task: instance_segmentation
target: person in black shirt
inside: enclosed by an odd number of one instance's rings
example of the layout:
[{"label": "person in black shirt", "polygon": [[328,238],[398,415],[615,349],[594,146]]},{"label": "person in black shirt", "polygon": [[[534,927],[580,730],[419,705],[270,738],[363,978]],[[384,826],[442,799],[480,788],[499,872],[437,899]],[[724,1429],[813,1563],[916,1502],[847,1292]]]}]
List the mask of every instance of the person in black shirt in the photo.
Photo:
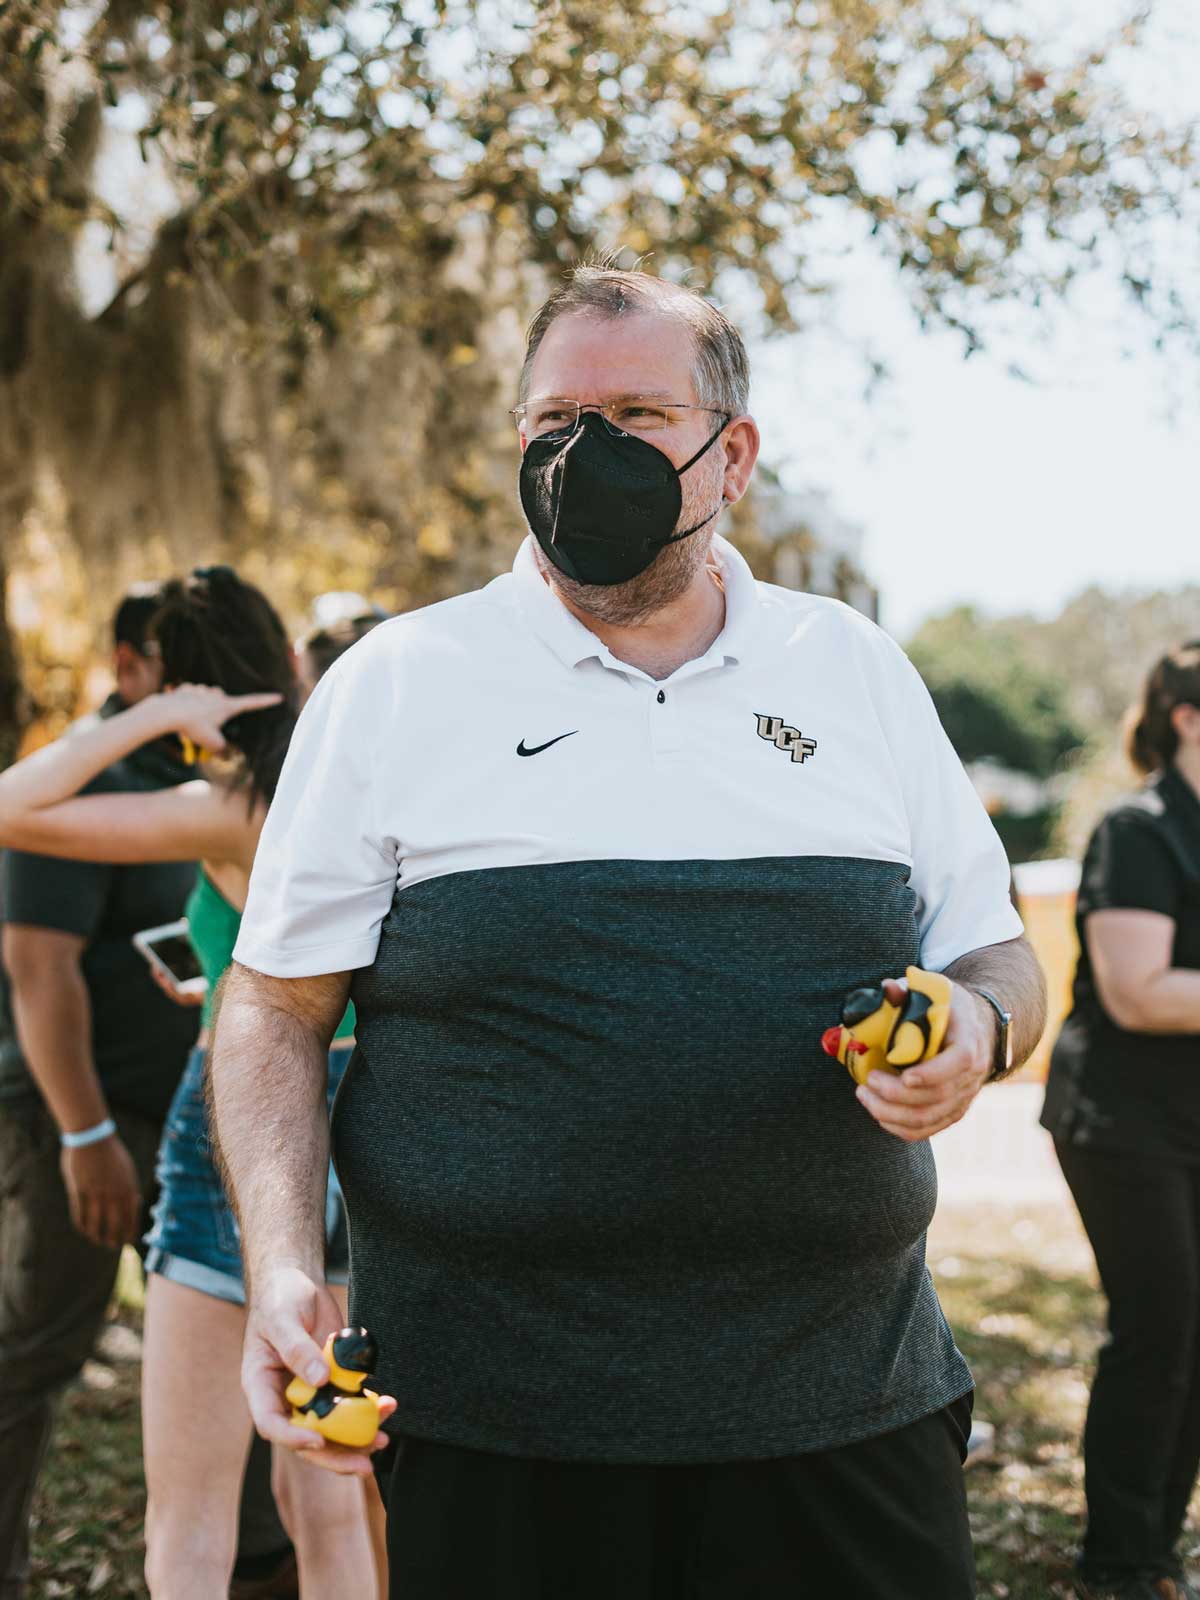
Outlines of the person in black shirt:
[{"label": "person in black shirt", "polygon": [[[193,864],[117,867],[5,850],[0,855],[0,1460],[0,1597],[13,1600],[24,1593],[28,1559],[28,1525],[33,1489],[50,1434],[54,1396],[89,1357],[114,1285],[121,1247],[141,1233],[162,1122],[197,1028],[197,1013],[177,1007],[153,985],[147,965],[130,941],[134,932],[178,917],[196,871]],[[114,618],[116,689],[97,714],[103,720],[159,688],[161,664],[146,647],[146,629],[162,598],[157,584],[127,594]],[[177,753],[161,742],[104,771],[93,784],[96,792],[157,790],[180,783],[189,775]],[[85,1143],[62,1147],[61,1136],[84,1131]],[[108,1127],[108,1137],[86,1137]]]},{"label": "person in black shirt", "polygon": [[1109,1305],[1109,1330],[1093,1385],[1084,1438],[1088,1524],[1079,1564],[1081,1593],[1095,1600],[1183,1600],[1194,1595],[1175,1552],[1200,1463],[1200,640],[1167,654],[1152,671],[1129,733],[1129,755],[1147,780],[1140,792],[1117,805],[1101,820],[1086,850],[1077,907],[1080,952],[1072,1008],[1054,1048],[1043,1116],[1092,1245]]},{"label": "person in black shirt", "polygon": [[[19,1600],[26,1590],[30,1504],[51,1431],[54,1398],[90,1355],[112,1292],[122,1245],[141,1240],[153,1198],[155,1163],[165,1116],[197,1033],[200,1011],[184,1008],[159,991],[131,935],[180,917],[195,877],[195,863],[107,864],[0,850],[0,1463],[0,1600]],[[272,1498],[270,1448],[260,1443],[252,1453],[243,1491],[238,1570],[277,1579],[244,1592],[296,1595],[291,1547]],[[148,631],[164,595],[156,583],[130,590],[114,617],[116,688],[96,715],[105,721],[161,688],[162,665]],[[153,793],[194,777],[173,741],[161,740],[133,752],[92,780],[88,793]],[[81,1132],[86,1142],[65,1148],[60,1137]]]}]

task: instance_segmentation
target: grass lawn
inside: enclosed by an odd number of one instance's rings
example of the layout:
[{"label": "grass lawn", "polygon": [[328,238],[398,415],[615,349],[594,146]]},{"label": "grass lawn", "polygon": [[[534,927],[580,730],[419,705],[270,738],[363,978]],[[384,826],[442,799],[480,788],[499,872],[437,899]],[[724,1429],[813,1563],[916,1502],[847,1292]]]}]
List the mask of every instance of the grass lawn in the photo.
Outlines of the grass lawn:
[{"label": "grass lawn", "polygon": [[35,1505],[31,1600],[53,1597],[125,1597],[146,1595],[141,1574],[144,1497],[138,1393],[140,1369],[140,1311],[124,1306],[103,1335],[97,1355],[65,1399]]},{"label": "grass lawn", "polygon": [[[978,1560],[980,1596],[1019,1600],[1049,1600],[1070,1595],[1069,1562],[1081,1529],[1082,1487],[1077,1449],[1091,1363],[1100,1337],[1101,1301],[1094,1284],[1087,1248],[1073,1215],[1059,1207],[1001,1209],[993,1206],[942,1211],[931,1234],[929,1257],[947,1313],[978,1380],[977,1414],[997,1425],[994,1459],[973,1467],[968,1479]],[[37,1504],[31,1599],[142,1596],[140,1529],[143,1503],[137,1398],[140,1301],[134,1278],[126,1274],[122,1299],[99,1354],[67,1399]]]},{"label": "grass lawn", "polygon": [[945,1310],[977,1381],[976,1415],[996,1425],[995,1455],[970,1469],[968,1486],[981,1597],[1036,1600],[1073,1595],[1069,1567],[1082,1530],[1082,1471],[1078,1449],[1091,1366],[1100,1337],[1103,1302],[1095,1286],[1090,1253],[1075,1216],[1064,1208],[1050,1206],[1025,1210],[982,1206],[940,1212],[930,1236],[929,1260]]}]

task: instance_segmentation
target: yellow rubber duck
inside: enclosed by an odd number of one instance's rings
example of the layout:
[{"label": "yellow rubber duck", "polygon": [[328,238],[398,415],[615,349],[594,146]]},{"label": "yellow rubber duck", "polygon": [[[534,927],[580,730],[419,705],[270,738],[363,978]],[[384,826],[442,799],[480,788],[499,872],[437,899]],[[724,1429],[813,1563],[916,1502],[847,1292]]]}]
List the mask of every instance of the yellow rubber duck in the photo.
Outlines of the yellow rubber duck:
[{"label": "yellow rubber duck", "polygon": [[826,1030],[821,1041],[823,1050],[846,1066],[856,1083],[863,1084],[873,1069],[895,1074],[937,1054],[942,1046],[949,1018],[952,984],[944,975],[909,966],[906,970],[908,993],[899,1005],[888,1000],[882,986],[856,988],[847,995],[843,1007],[841,1024]]},{"label": "yellow rubber duck", "polygon": [[288,1385],[284,1395],[293,1407],[291,1420],[294,1425],[315,1431],[332,1442],[355,1448],[364,1448],[372,1442],[380,1427],[379,1396],[365,1388],[377,1359],[377,1347],[372,1336],[364,1328],[346,1328],[329,1335],[322,1350],[329,1369],[329,1381],[317,1388],[297,1376]]}]

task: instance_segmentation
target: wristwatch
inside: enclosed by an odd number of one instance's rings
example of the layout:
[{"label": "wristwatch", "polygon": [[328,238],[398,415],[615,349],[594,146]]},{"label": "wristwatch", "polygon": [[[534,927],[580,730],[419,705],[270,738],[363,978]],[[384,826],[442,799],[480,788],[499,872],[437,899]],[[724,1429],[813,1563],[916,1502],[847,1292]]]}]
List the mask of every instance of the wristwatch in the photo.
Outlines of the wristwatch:
[{"label": "wristwatch", "polygon": [[987,1002],[996,1014],[998,1025],[992,1067],[985,1082],[994,1082],[1006,1076],[1013,1068],[1013,1049],[1011,1033],[1012,1015],[991,992],[981,987],[972,986],[975,993]]}]

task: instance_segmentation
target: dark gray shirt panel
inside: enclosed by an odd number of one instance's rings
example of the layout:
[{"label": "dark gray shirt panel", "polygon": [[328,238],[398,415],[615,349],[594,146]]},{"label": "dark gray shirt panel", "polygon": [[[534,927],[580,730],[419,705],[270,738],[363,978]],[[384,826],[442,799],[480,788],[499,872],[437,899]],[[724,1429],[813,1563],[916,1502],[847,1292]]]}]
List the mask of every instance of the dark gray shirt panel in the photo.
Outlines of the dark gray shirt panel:
[{"label": "dark gray shirt panel", "polygon": [[359,1047],[335,1112],[335,1149],[352,1228],[354,1314],[380,1338],[380,1387],[398,1397],[397,1429],[491,1451],[568,1459],[682,1461],[758,1458],[829,1447],[904,1425],[971,1387],[924,1268],[924,1236],[937,1196],[932,1152],[887,1136],[856,1102],[851,1077],[818,1046],[847,989],[901,971],[919,952],[907,867],[873,860],[794,856],[787,859],[580,862],[460,873],[399,890],[374,962],[354,978]]}]

